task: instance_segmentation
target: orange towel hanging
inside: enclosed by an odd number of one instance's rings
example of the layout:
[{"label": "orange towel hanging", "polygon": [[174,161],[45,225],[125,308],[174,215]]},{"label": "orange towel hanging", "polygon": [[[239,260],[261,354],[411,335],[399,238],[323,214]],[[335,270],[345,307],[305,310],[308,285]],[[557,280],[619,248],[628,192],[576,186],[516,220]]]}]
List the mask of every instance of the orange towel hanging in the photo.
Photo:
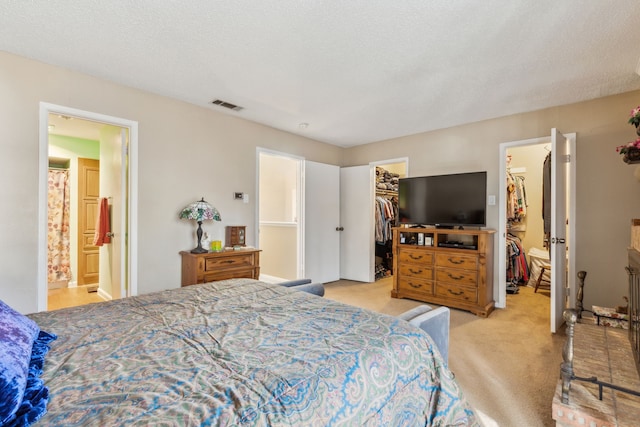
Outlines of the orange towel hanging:
[{"label": "orange towel hanging", "polygon": [[93,243],[96,246],[101,246],[104,244],[111,243],[111,239],[110,220],[108,198],[99,198],[99,207],[97,216],[96,220],[95,233]]}]

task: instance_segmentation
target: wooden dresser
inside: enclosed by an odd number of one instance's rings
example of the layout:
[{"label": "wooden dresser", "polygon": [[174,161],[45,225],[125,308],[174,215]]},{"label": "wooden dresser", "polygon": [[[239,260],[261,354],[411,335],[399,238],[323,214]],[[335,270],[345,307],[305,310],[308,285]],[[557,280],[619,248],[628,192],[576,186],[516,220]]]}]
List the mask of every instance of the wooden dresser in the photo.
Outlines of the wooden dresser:
[{"label": "wooden dresser", "polygon": [[182,258],[182,274],[181,285],[184,286],[195,284],[234,278],[247,278],[258,279],[260,274],[259,257],[260,249],[241,249],[239,250],[230,250],[218,252],[211,252],[200,254],[194,254],[188,251],[181,251],[180,254]]},{"label": "wooden dresser", "polygon": [[[460,230],[425,228],[393,228],[393,237],[394,281],[391,296],[395,298],[407,298],[470,311],[477,315],[487,317],[495,307],[493,296],[493,230]],[[419,242],[427,243],[419,246]]]}]

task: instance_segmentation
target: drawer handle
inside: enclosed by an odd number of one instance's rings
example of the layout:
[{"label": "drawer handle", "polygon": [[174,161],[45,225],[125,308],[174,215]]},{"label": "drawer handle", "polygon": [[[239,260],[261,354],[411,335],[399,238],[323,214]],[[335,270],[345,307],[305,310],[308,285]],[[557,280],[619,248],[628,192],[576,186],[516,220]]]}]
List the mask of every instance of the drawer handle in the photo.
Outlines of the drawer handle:
[{"label": "drawer handle", "polygon": [[465,261],[463,259],[455,260],[457,259],[448,258],[448,261],[453,264],[458,264],[456,265],[463,264]]},{"label": "drawer handle", "polygon": [[465,277],[464,275],[460,276],[455,276],[450,273],[447,273],[448,277],[454,280],[460,280],[464,278]]},{"label": "drawer handle", "polygon": [[409,286],[414,287],[412,288],[416,288],[416,289],[421,287],[421,284],[416,284],[418,285],[411,283],[413,282],[408,282]]},{"label": "drawer handle", "polygon": [[423,270],[421,269],[417,270],[413,270],[413,268],[409,268],[409,271],[413,274],[419,274],[423,272]]},{"label": "drawer handle", "polygon": [[448,292],[453,295],[458,296],[463,295],[464,293],[464,291],[457,292],[457,293],[453,291],[450,289],[448,289]]},{"label": "drawer handle", "polygon": [[414,260],[419,260],[423,258],[423,256],[422,255],[416,256],[413,254],[409,254],[409,257]]},{"label": "drawer handle", "polygon": [[224,263],[231,264],[235,262],[234,260],[223,260],[225,261],[221,261],[221,263]]}]

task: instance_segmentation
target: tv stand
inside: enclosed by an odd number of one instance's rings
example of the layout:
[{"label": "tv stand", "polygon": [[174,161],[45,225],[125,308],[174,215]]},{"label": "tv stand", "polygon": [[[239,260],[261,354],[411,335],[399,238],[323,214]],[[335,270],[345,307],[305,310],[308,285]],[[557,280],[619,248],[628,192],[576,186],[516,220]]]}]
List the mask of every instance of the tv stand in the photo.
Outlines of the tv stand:
[{"label": "tv stand", "polygon": [[[479,316],[486,317],[493,311],[495,304],[493,297],[493,243],[495,230],[448,229],[434,228],[393,228],[393,289],[390,295],[394,298],[407,298],[470,311]],[[423,234],[422,242],[430,242],[430,245],[417,245],[419,234]]]}]

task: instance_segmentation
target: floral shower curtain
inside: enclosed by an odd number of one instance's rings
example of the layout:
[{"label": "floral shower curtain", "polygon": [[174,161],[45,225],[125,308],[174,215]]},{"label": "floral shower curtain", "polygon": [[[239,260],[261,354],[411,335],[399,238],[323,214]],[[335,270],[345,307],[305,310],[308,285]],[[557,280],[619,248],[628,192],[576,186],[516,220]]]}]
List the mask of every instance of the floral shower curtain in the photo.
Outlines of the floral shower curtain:
[{"label": "floral shower curtain", "polygon": [[48,282],[52,283],[64,281],[69,281],[71,278],[70,261],[70,240],[69,225],[70,203],[68,170],[56,169],[49,169],[48,176]]}]

